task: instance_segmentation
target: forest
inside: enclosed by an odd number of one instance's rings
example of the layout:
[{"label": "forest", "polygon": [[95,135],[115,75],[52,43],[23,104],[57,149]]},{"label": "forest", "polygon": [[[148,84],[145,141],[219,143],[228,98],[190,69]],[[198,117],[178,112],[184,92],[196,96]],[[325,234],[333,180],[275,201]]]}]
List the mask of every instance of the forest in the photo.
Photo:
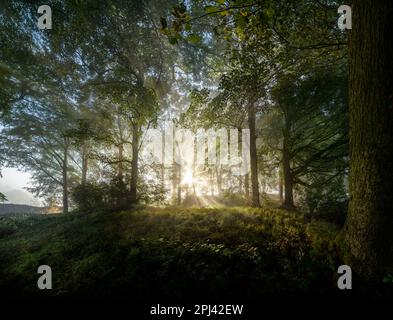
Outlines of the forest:
[{"label": "forest", "polygon": [[[332,0],[63,0],[3,0],[0,7],[0,169],[15,168],[32,176],[27,188],[41,203],[43,214],[20,212],[0,216],[0,289],[14,299],[79,299],[128,298],[140,301],[192,301],[196,299],[256,302],[269,297],[370,297],[380,299],[393,298],[393,39],[389,31],[393,1],[350,0],[351,28],[343,29],[338,24],[340,3]],[[50,266],[53,277],[52,290],[39,290],[37,269],[43,265]],[[350,266],[351,275],[343,291],[338,285],[340,265]],[[8,202],[4,190],[0,190],[0,202]]]}]

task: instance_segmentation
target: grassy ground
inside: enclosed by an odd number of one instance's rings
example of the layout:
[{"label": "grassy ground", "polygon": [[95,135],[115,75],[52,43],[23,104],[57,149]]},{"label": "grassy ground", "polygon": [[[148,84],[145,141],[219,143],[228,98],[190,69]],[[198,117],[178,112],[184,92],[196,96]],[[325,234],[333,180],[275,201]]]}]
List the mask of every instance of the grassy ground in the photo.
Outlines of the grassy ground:
[{"label": "grassy ground", "polygon": [[[132,297],[136,299],[190,299],[196,296],[210,299],[239,298],[253,301],[268,296],[311,295],[339,295],[336,283],[336,271],[340,261],[340,253],[335,243],[338,229],[335,225],[320,221],[308,221],[300,214],[277,209],[254,209],[242,208],[220,209],[148,208],[140,207],[129,211],[106,213],[85,213],[62,215],[14,215],[0,218],[0,287],[11,297],[37,297],[46,296],[62,298]],[[37,267],[44,264],[51,266],[53,274],[53,290],[38,290],[36,284],[38,278]]]}]

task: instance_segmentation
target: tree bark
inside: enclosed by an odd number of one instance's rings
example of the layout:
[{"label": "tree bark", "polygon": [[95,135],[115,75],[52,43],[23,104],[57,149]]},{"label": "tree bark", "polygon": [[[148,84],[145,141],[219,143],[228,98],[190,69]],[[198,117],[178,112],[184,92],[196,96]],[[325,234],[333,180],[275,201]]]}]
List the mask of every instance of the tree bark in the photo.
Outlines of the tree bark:
[{"label": "tree bark", "polygon": [[248,121],[250,132],[250,154],[251,176],[252,200],[251,205],[254,207],[260,207],[259,195],[258,176],[257,152],[256,143],[256,130],[255,126],[256,118],[256,112],[255,103],[251,102],[248,107]]},{"label": "tree bark", "polygon": [[85,185],[87,181],[88,163],[88,148],[85,142],[82,147],[82,171],[81,184],[84,185]]},{"label": "tree bark", "polygon": [[178,171],[178,175],[177,183],[178,181],[177,188],[177,204],[180,205],[181,205],[182,199],[181,195],[182,193],[181,180],[182,182],[182,168],[180,164],[177,164]]},{"label": "tree bark", "polygon": [[393,1],[389,0],[374,1],[370,0],[354,0],[352,6],[352,28],[349,40],[350,71],[349,75],[350,159],[350,196],[348,216],[346,221],[344,237],[346,247],[348,251],[347,262],[357,273],[365,277],[378,277],[380,282],[381,277],[393,271],[393,181],[392,177],[393,167],[393,43],[390,29],[393,12]]},{"label": "tree bark", "polygon": [[281,149],[282,157],[282,172],[284,183],[284,199],[282,207],[286,209],[291,210],[295,209],[293,193],[294,179],[291,166],[291,162],[292,158],[291,154],[292,146],[292,142],[291,135],[293,123],[292,118],[292,114],[289,108],[285,105],[281,105],[281,110],[283,111],[284,119],[284,126],[282,132],[283,137],[282,150]]},{"label": "tree bark", "polygon": [[117,124],[119,132],[119,141],[117,145],[118,149],[118,161],[119,159],[118,168],[118,177],[119,181],[123,181],[124,175],[124,165],[123,161],[124,159],[124,155],[123,130],[124,132],[123,127],[120,116],[118,113],[117,118]]},{"label": "tree bark", "polygon": [[124,157],[124,148],[123,143],[120,143],[118,147],[118,162],[119,160],[118,167],[118,177],[119,181],[123,181],[124,171],[124,163],[123,165]]},{"label": "tree bark", "polygon": [[282,165],[281,163],[279,170],[279,200],[281,205],[283,205],[284,197],[283,191],[284,193],[283,186],[283,178]]},{"label": "tree bark", "polygon": [[139,153],[139,137],[140,131],[138,126],[134,124],[133,123],[132,130],[133,128],[132,137],[132,155],[131,172],[130,193],[130,197],[131,203],[136,203],[137,201],[137,189],[138,175]]},{"label": "tree bark", "polygon": [[283,156],[282,161],[283,165],[284,187],[285,192],[284,193],[284,200],[283,207],[287,209],[291,210],[295,208],[294,204],[293,193],[293,178],[291,170],[289,153],[286,147],[284,141]]},{"label": "tree bark", "polygon": [[68,213],[69,211],[68,187],[68,145],[69,143],[67,138],[65,138],[64,141],[65,144],[64,147],[63,161],[62,174],[63,186],[62,184],[63,194],[63,213]]}]

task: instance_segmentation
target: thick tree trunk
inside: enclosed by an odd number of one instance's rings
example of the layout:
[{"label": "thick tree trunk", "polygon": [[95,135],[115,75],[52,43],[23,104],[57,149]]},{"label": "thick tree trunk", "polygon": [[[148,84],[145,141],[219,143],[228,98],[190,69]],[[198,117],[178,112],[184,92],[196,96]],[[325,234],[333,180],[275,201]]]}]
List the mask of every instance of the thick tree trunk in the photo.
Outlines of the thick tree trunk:
[{"label": "thick tree trunk", "polygon": [[258,174],[257,154],[256,141],[256,130],[255,126],[256,118],[256,114],[255,103],[249,103],[248,112],[248,121],[250,132],[250,153],[251,175],[252,201],[251,203],[253,207],[260,207],[259,195]]},{"label": "thick tree trunk", "polygon": [[346,222],[344,239],[349,253],[347,263],[356,271],[366,277],[378,277],[380,282],[380,276],[393,272],[393,183],[392,175],[393,169],[393,41],[390,29],[393,12],[393,1],[389,0],[376,1],[372,0],[354,0],[352,6],[352,28],[349,41],[350,69],[349,83],[350,147],[350,197],[348,217]]},{"label": "thick tree trunk", "polygon": [[138,175],[139,153],[139,128],[137,125],[133,125],[132,140],[132,155],[131,172],[130,193],[130,199],[132,203],[136,203],[137,201],[137,189]]}]

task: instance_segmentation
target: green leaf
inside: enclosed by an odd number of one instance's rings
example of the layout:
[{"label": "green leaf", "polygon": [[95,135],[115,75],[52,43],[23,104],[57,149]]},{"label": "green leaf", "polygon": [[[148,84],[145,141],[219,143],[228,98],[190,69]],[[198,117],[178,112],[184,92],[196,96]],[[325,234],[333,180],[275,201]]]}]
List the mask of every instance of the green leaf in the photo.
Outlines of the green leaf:
[{"label": "green leaf", "polygon": [[166,29],[167,27],[167,23],[166,18],[162,17],[161,20],[162,29]]},{"label": "green leaf", "polygon": [[195,43],[193,44],[200,42],[201,38],[196,34],[191,34],[187,36],[187,41],[191,43]]},{"label": "green leaf", "polygon": [[190,30],[191,32],[191,23],[188,21],[185,25],[185,30],[189,32]]},{"label": "green leaf", "polygon": [[174,44],[173,45],[178,43],[178,39],[175,37],[170,37],[169,40],[170,44]]},{"label": "green leaf", "polygon": [[212,6],[207,6],[203,9],[205,9],[205,12],[210,13],[214,13],[220,10],[220,8]]}]

